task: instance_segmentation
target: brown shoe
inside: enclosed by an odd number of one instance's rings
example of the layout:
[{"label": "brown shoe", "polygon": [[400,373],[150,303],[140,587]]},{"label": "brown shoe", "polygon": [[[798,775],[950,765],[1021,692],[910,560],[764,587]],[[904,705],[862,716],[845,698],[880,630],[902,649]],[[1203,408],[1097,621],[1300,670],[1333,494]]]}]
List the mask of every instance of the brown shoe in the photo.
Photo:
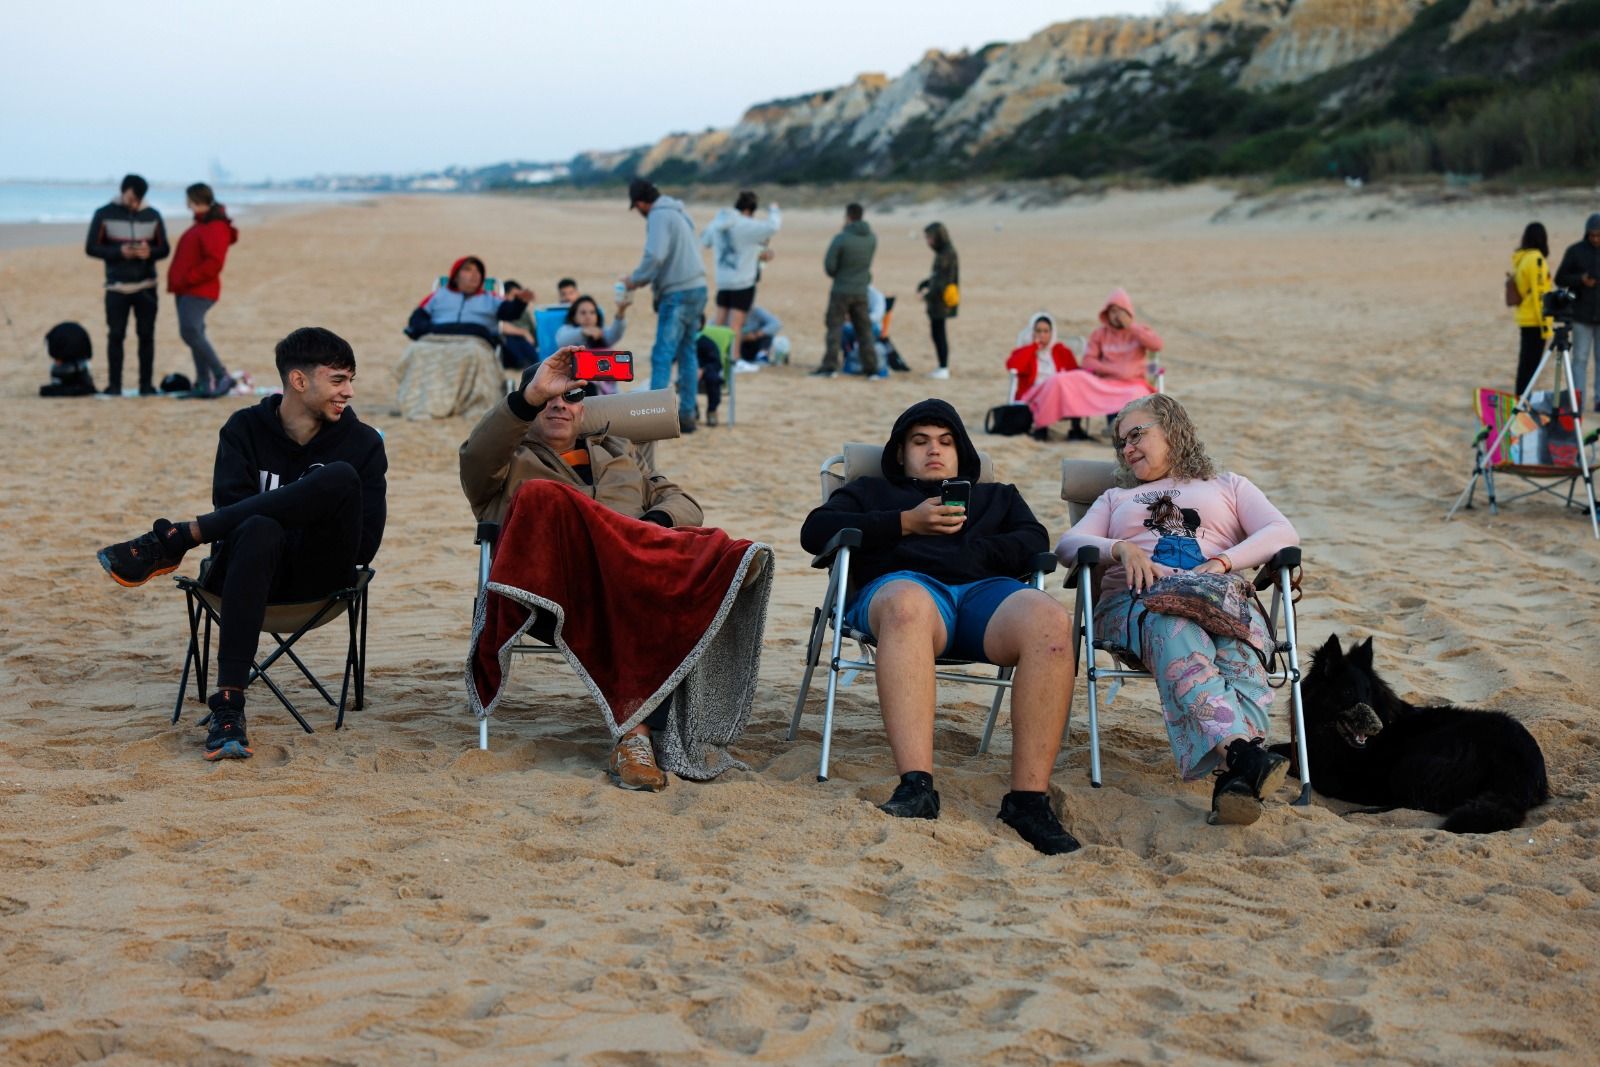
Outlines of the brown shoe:
[{"label": "brown shoe", "polygon": [[642,734],[634,734],[623,738],[613,749],[608,764],[608,772],[618,786],[624,789],[658,791],[664,789],[668,781],[667,775],[657,766],[649,737]]}]

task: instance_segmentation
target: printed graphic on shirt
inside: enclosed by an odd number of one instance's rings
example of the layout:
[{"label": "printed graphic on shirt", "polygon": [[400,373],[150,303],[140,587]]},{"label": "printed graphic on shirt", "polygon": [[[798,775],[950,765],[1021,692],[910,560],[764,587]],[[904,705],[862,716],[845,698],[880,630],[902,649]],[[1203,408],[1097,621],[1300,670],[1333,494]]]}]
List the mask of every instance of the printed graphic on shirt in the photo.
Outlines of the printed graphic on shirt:
[{"label": "printed graphic on shirt", "polygon": [[1170,489],[1137,494],[1134,499],[1146,505],[1150,515],[1143,523],[1144,527],[1156,533],[1159,539],[1151,558],[1155,563],[1181,570],[1193,569],[1206,561],[1200,548],[1196,535],[1201,524],[1201,517],[1196,509],[1179,507],[1174,498],[1182,494],[1180,489]]}]

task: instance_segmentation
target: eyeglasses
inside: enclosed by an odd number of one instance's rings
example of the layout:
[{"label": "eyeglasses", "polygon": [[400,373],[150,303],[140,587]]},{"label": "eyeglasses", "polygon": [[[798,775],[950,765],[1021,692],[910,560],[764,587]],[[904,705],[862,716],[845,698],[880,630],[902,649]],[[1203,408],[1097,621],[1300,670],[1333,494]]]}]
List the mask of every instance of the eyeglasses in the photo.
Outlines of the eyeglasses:
[{"label": "eyeglasses", "polygon": [[580,403],[586,398],[586,393],[583,387],[578,387],[567,391],[561,394],[560,398],[568,405],[572,405]]},{"label": "eyeglasses", "polygon": [[1157,427],[1157,423],[1153,422],[1130,428],[1124,436],[1113,435],[1112,442],[1115,450],[1120,452],[1131,444],[1137,446],[1149,430]]}]

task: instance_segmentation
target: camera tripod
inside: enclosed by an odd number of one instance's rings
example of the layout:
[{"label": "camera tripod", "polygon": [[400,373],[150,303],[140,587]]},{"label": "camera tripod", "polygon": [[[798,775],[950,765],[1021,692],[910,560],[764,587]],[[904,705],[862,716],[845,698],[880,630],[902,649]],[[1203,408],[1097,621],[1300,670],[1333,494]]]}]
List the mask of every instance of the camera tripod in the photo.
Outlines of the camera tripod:
[{"label": "camera tripod", "polygon": [[[1560,495],[1554,485],[1564,480],[1570,484],[1564,502],[1571,507],[1578,479],[1583,482],[1591,529],[1596,539],[1600,539],[1600,515],[1597,510],[1593,473],[1589,464],[1582,418],[1582,406],[1572,374],[1570,320],[1557,320],[1551,342],[1544,352],[1537,367],[1514,404],[1510,413],[1486,447],[1487,427],[1478,434],[1472,479],[1444,518],[1449,519],[1461,508],[1472,508],[1472,501],[1479,479],[1484,481],[1491,513],[1499,512],[1494,483],[1494,466],[1488,458],[1496,454],[1509,433],[1517,415],[1532,415],[1530,398],[1553,356],[1557,361],[1556,417],[1559,421],[1563,396],[1570,398],[1577,442],[1578,468],[1568,473],[1559,468],[1531,472],[1507,471],[1533,484],[1535,488],[1508,498],[1506,502],[1542,492]],[[1536,484],[1537,478],[1552,484]]]}]

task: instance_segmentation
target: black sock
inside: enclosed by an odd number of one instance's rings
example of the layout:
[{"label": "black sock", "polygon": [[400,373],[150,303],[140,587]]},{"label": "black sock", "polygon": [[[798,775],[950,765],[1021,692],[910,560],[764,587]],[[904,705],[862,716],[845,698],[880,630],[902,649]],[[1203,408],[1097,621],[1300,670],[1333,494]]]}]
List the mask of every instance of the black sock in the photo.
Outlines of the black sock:
[{"label": "black sock", "polygon": [[208,706],[213,713],[225,710],[242,713],[245,707],[245,701],[243,691],[236,689],[218,689],[208,700]]},{"label": "black sock", "polygon": [[920,789],[933,790],[933,777],[929,772],[913,771],[904,773],[900,777],[901,784],[916,787]]},{"label": "black sock", "polygon": [[153,527],[167,553],[175,558],[198,546],[198,542],[193,536],[188,522],[173,524],[164,519],[157,519]]}]

